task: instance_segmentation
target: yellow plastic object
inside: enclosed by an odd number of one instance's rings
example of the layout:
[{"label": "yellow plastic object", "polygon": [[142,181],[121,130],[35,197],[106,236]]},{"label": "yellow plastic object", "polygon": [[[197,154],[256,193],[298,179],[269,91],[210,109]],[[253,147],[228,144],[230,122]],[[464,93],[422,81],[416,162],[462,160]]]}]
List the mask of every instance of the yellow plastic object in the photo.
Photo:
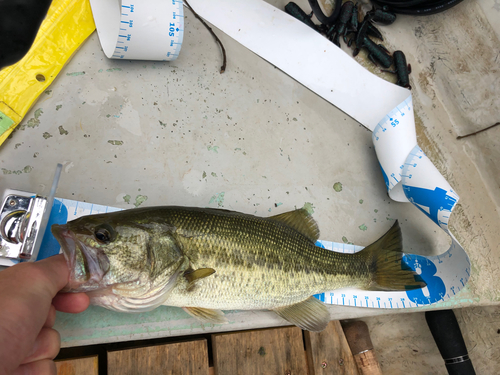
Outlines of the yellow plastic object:
[{"label": "yellow plastic object", "polygon": [[95,30],[95,26],[89,0],[53,0],[47,15],[40,28],[32,46],[24,58],[15,64],[0,70],[0,144],[2,144],[21,121],[41,93],[47,88],[84,40]]}]

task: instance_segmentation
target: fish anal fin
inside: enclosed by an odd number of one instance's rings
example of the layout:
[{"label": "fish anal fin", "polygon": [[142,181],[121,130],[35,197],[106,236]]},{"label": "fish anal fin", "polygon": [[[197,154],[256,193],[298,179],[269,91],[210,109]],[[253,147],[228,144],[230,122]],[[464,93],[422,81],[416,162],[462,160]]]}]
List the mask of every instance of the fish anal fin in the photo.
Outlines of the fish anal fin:
[{"label": "fish anal fin", "polygon": [[307,237],[312,241],[315,242],[319,239],[320,234],[319,229],[317,224],[313,218],[306,209],[303,208],[296,210],[273,216],[269,217],[269,219],[283,223],[291,227]]},{"label": "fish anal fin", "polygon": [[307,299],[299,303],[283,307],[273,309],[274,312],[284,319],[304,330],[316,332],[324,330],[330,321],[330,315],[326,306],[321,302],[312,296]]},{"label": "fish anal fin", "polygon": [[203,322],[219,324],[224,324],[229,323],[223,312],[220,310],[211,309],[195,307],[183,307],[183,310],[187,312],[190,315],[194,317]]},{"label": "fish anal fin", "polygon": [[188,282],[188,289],[192,286],[193,286],[196,281],[207,277],[211,275],[216,272],[214,269],[210,268],[198,268],[200,269],[189,271],[191,270],[185,271],[184,276]]}]

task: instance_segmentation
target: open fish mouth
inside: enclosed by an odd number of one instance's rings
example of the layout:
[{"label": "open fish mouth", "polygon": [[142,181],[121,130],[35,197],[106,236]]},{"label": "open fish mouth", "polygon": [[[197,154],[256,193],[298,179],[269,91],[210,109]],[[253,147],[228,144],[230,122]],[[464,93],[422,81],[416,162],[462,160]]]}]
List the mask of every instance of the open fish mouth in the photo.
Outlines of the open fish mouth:
[{"label": "open fish mouth", "polygon": [[63,291],[68,292],[83,292],[98,289],[103,278],[109,267],[109,262],[106,256],[100,251],[87,246],[81,241],[76,238],[75,234],[68,229],[65,225],[59,225],[55,224],[51,228],[52,233],[59,243],[67,263],[70,274],[68,283]]}]

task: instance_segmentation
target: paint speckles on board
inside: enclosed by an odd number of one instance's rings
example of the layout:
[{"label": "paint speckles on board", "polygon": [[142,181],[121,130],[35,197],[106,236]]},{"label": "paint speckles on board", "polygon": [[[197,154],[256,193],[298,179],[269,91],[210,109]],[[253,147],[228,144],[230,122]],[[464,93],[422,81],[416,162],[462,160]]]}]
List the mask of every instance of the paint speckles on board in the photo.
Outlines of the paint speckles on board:
[{"label": "paint speckles on board", "polygon": [[60,135],[68,135],[68,131],[64,129],[62,125],[58,127]]},{"label": "paint speckles on board", "polygon": [[364,199],[360,199],[359,202],[359,204],[363,204],[364,201],[362,200]]},{"label": "paint speckles on board", "polygon": [[222,208],[224,201],[225,192],[221,192],[212,196],[209,202],[209,204],[217,203],[217,206]]},{"label": "paint speckles on board", "polygon": [[38,108],[34,113],[34,117],[28,120],[26,124],[23,124],[19,126],[19,130],[25,130],[27,126],[29,128],[34,128],[39,126],[40,122],[40,119],[39,119],[43,113],[43,112],[42,108]]},{"label": "paint speckles on board", "polygon": [[348,241],[347,237],[345,236],[343,236],[342,239],[343,243],[353,245],[353,243]]},{"label": "paint speckles on board", "polygon": [[363,231],[366,231],[368,229],[366,225],[364,224],[363,224],[359,226],[359,229]]},{"label": "paint speckles on board", "polygon": [[25,166],[22,170],[9,170],[5,168],[3,168],[1,169],[4,175],[11,175],[9,174],[19,175],[23,173],[29,173],[34,169],[33,167],[28,165],[29,166]]},{"label": "paint speckles on board", "polygon": [[303,207],[311,216],[314,212],[314,208],[315,208],[313,204],[309,202],[306,202]]},{"label": "paint speckles on board", "polygon": [[333,189],[337,192],[341,192],[342,190],[342,184],[340,182],[336,182],[333,186]]},{"label": "paint speckles on board", "polygon": [[62,105],[56,105],[56,111],[57,111],[62,108]]},{"label": "paint speckles on board", "polygon": [[144,195],[138,195],[135,200],[134,206],[137,208],[138,207],[148,199],[148,197]]},{"label": "paint speckles on board", "polygon": [[218,153],[219,146],[209,146],[211,145],[207,146],[207,150],[210,151],[214,151],[212,152]]},{"label": "paint speckles on board", "polygon": [[108,140],[108,143],[113,144],[111,145],[119,146],[123,145],[124,142],[119,140]]},{"label": "paint speckles on board", "polygon": [[44,132],[42,136],[43,136],[44,139],[48,139],[52,137],[53,136],[49,133],[48,132]]},{"label": "paint speckles on board", "polygon": [[130,202],[131,196],[127,194],[128,195],[123,196],[123,200],[128,204],[130,204]]},{"label": "paint speckles on board", "polygon": [[122,71],[122,69],[120,68],[109,68],[111,69],[107,69],[106,72]]},{"label": "paint speckles on board", "polygon": [[85,71],[80,71],[82,72],[76,72],[66,73],[67,76],[76,76],[85,75]]}]

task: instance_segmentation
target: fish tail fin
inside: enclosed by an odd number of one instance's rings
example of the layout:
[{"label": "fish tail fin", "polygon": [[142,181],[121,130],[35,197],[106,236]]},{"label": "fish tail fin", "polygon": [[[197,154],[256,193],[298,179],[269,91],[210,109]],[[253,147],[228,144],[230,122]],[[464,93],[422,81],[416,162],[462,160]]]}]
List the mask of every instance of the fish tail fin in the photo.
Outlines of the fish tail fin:
[{"label": "fish tail fin", "polygon": [[370,284],[367,288],[369,290],[410,290],[425,287],[426,283],[412,270],[402,261],[403,255],[402,236],[400,227],[397,220],[392,227],[386,234],[363,250],[366,255],[370,272],[372,276],[372,280]]}]

